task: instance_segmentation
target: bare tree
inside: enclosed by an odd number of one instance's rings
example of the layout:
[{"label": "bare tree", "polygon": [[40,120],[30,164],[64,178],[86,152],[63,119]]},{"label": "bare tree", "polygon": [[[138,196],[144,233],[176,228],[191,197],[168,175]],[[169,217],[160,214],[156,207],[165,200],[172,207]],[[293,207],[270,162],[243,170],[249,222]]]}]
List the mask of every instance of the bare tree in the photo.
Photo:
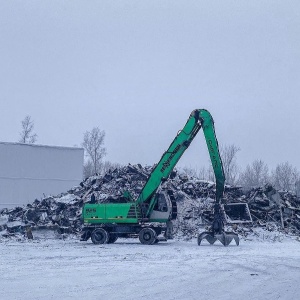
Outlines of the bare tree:
[{"label": "bare tree", "polygon": [[101,163],[102,159],[106,154],[106,150],[104,146],[103,147],[104,143],[105,132],[100,130],[98,127],[94,127],[91,131],[87,131],[84,133],[84,137],[82,145],[86,152],[86,154],[88,158],[87,162],[85,166],[86,171],[92,167],[92,172],[95,173],[101,173]]},{"label": "bare tree", "polygon": [[[238,173],[239,173],[237,164],[236,159],[236,154],[240,149],[234,145],[226,145],[220,147],[220,154],[227,183],[233,185],[237,182],[238,178]],[[208,168],[203,167],[199,170],[194,168],[189,167],[184,167],[182,170],[185,174],[199,178],[204,180],[215,181],[215,176],[213,168],[210,161]]]},{"label": "bare tree", "polygon": [[233,144],[229,145],[224,145],[220,147],[220,153],[222,160],[225,175],[227,183],[233,185],[236,183],[238,175],[238,168],[236,160],[236,155],[240,148],[239,148]]},{"label": "bare tree", "polygon": [[295,190],[297,197],[300,197],[300,178],[296,181],[295,186]]},{"label": "bare tree", "polygon": [[185,167],[182,168],[182,173],[190,177],[196,177],[196,178],[198,177],[197,170],[197,169],[190,166],[190,167],[185,166]]},{"label": "bare tree", "polygon": [[22,143],[33,144],[36,142],[37,138],[37,134],[33,133],[34,127],[34,123],[32,119],[31,120],[31,116],[27,115],[21,123],[22,125],[22,130],[20,133],[20,137],[19,142]]},{"label": "bare tree", "polygon": [[198,178],[201,180],[210,180],[210,170],[203,166],[201,167],[200,167],[197,173],[198,173]]},{"label": "bare tree", "polygon": [[297,181],[300,180],[300,175],[296,168],[287,162],[279,164],[278,164],[275,169],[272,173],[272,182],[275,188],[278,189],[289,190],[293,191],[295,190],[295,186]]},{"label": "bare tree", "polygon": [[210,164],[207,168],[204,166],[203,166],[199,168],[188,167],[186,166],[180,169],[179,168],[180,172],[190,177],[193,177],[202,180],[210,181],[214,182],[215,180],[215,176],[213,168]]},{"label": "bare tree", "polygon": [[251,165],[247,165],[246,169],[242,172],[241,172],[239,180],[238,179],[239,184],[241,184],[244,189],[249,190],[256,187],[262,186],[269,182],[269,170],[267,165],[261,160],[255,160]]},{"label": "bare tree", "polygon": [[213,182],[217,181],[216,180],[214,170],[212,164],[210,164],[206,170],[206,180]]},{"label": "bare tree", "polygon": [[105,162],[101,163],[101,170],[102,174],[104,174],[110,170],[117,169],[117,168],[121,168],[122,166],[121,164],[117,163],[113,163],[109,161],[103,161]]},{"label": "bare tree", "polygon": [[[98,171],[99,174],[103,175],[109,171],[114,169],[121,168],[122,166],[121,164],[117,163],[113,163],[109,161],[105,161],[100,163],[100,172]],[[83,170],[83,174],[84,178],[86,178],[92,176],[94,173],[94,168],[92,163],[91,160],[89,160],[85,162]]]},{"label": "bare tree", "polygon": [[94,173],[94,168],[92,163],[91,160],[88,159],[88,160],[84,162],[83,171],[83,177],[86,178],[87,178],[93,175]]}]

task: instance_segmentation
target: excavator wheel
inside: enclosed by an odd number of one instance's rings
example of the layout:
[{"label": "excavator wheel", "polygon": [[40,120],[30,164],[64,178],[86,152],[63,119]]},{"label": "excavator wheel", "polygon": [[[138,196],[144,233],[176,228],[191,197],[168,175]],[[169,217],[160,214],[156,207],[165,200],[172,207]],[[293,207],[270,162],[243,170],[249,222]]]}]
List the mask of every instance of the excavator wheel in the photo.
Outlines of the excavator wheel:
[{"label": "excavator wheel", "polygon": [[198,235],[198,245],[200,246],[201,243],[203,239],[206,239],[210,244],[214,244],[217,240],[221,242],[224,246],[228,246],[234,238],[237,246],[239,245],[239,239],[238,235],[232,232],[224,232],[220,234],[214,234],[211,232],[204,232]]},{"label": "excavator wheel", "polygon": [[155,231],[151,228],[144,228],[140,231],[139,235],[139,239],[141,243],[147,245],[151,245],[155,243],[157,239],[157,235]]},{"label": "excavator wheel", "polygon": [[108,244],[115,243],[118,238],[118,235],[114,233],[110,233],[109,236],[108,243],[107,241]]},{"label": "excavator wheel", "polygon": [[109,238],[109,234],[105,229],[101,228],[98,228],[94,230],[91,235],[91,239],[94,244],[106,244],[108,241],[110,237]]}]

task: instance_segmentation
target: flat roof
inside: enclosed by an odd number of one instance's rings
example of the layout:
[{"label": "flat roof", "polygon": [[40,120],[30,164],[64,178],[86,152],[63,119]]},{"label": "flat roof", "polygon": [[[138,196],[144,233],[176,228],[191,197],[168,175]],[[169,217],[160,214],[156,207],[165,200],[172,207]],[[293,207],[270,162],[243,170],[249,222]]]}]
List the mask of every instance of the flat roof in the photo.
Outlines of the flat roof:
[{"label": "flat roof", "polygon": [[77,147],[59,146],[52,146],[48,145],[34,144],[23,143],[13,142],[1,142],[0,140],[0,145],[15,145],[20,146],[35,147],[50,148],[59,149],[64,150],[62,149],[69,150],[83,150],[85,149],[81,147]]}]

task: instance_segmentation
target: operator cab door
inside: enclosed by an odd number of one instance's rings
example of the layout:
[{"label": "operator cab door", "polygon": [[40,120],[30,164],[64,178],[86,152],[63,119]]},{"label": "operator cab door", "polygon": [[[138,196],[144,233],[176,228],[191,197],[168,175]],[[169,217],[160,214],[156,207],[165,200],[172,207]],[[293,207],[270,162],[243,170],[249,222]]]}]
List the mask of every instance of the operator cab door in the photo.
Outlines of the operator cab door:
[{"label": "operator cab door", "polygon": [[170,199],[167,193],[163,191],[164,192],[160,192],[155,195],[156,199],[156,202],[152,212],[150,216],[150,221],[155,222],[164,222],[170,219],[172,212],[172,204]]}]

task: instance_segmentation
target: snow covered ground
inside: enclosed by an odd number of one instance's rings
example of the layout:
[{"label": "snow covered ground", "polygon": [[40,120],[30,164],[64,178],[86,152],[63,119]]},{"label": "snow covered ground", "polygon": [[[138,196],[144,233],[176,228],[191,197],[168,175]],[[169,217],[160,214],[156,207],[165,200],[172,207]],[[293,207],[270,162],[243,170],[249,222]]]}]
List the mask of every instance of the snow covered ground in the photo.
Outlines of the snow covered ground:
[{"label": "snow covered ground", "polygon": [[116,243],[99,246],[94,245],[90,242],[80,242],[73,237],[66,240],[44,239],[29,241],[0,240],[0,247],[0,299],[106,299],[111,300],[118,299],[162,299],[166,300],[177,299],[257,299],[299,299],[300,291],[300,243],[294,239],[285,237],[281,242],[256,238],[251,241],[243,239],[238,247],[234,244],[227,247],[217,244],[211,246],[205,243],[199,247],[194,239],[188,242],[175,240],[150,246],[143,245],[134,239],[119,239]]}]

